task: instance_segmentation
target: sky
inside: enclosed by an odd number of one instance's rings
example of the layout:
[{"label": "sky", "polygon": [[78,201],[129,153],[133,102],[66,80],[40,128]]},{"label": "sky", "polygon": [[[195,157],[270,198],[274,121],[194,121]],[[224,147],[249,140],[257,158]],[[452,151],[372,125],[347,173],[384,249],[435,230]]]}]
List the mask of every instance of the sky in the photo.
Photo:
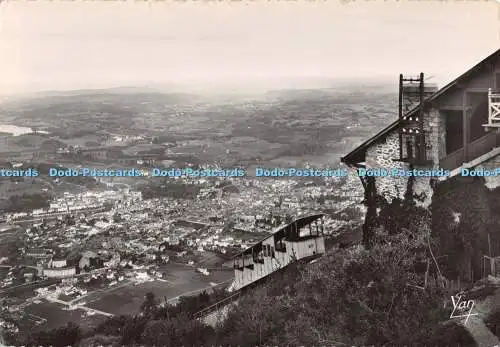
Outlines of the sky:
[{"label": "sky", "polygon": [[85,1],[43,0],[33,1],[14,0],[0,3],[0,94],[55,90],[91,89],[124,86],[140,86],[170,83],[192,87],[205,85],[211,87],[283,84],[293,80],[297,85],[318,79],[367,79],[388,78],[396,80],[399,73],[417,74],[422,71],[440,85],[448,82],[500,47],[500,3],[493,1],[394,1],[371,0],[348,2],[324,1],[268,2],[257,0],[252,3],[196,1]]}]

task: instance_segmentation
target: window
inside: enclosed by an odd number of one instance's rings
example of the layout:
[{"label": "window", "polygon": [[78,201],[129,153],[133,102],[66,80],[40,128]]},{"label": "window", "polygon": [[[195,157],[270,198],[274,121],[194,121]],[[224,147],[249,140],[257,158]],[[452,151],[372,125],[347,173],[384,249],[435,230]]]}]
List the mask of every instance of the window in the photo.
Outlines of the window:
[{"label": "window", "polygon": [[495,77],[495,89],[497,92],[500,91],[500,72],[496,72]]},{"label": "window", "polygon": [[317,224],[316,224],[313,226],[310,225],[310,235],[313,236],[318,236],[319,232],[319,228]]},{"label": "window", "polygon": [[254,255],[253,259],[254,263],[260,263],[262,264],[264,262],[263,257],[263,252],[257,252],[259,253],[254,253]]},{"label": "window", "polygon": [[272,258],[275,258],[275,251],[274,247],[270,247],[271,253]]},{"label": "window", "polygon": [[282,241],[284,240],[279,240],[276,244],[276,251],[281,252],[286,252],[286,244]]},{"label": "window", "polygon": [[242,270],[243,268],[243,264],[242,260],[238,259],[234,262],[234,268],[237,269]]},{"label": "window", "polygon": [[267,257],[268,255],[267,249],[267,245],[264,245],[263,249],[263,253],[264,257]]}]

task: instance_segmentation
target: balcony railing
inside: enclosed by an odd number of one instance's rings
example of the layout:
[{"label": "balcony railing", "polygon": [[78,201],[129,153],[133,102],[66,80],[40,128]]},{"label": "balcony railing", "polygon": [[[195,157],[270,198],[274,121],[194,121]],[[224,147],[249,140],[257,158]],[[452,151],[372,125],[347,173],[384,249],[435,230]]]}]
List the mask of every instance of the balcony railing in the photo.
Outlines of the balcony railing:
[{"label": "balcony railing", "polygon": [[491,132],[480,138],[468,144],[467,156],[466,161],[469,161],[479,157],[484,154],[489,152],[497,146],[497,136],[496,132]]},{"label": "balcony railing", "polygon": [[487,153],[498,146],[498,139],[496,132],[491,132],[480,138],[474,141],[470,142],[467,146],[467,153],[465,152],[465,148],[463,147],[453,152],[440,160],[440,167],[444,169],[451,170],[455,169],[461,166],[465,163],[473,160]]},{"label": "balcony railing", "polygon": [[440,160],[440,167],[447,170],[452,170],[461,166],[465,161],[464,149],[463,147],[451,153],[445,157]]},{"label": "balcony railing", "polygon": [[488,124],[486,124],[482,125],[488,128],[499,128],[500,126],[500,94],[498,93],[493,93],[491,89],[491,87],[488,91]]}]

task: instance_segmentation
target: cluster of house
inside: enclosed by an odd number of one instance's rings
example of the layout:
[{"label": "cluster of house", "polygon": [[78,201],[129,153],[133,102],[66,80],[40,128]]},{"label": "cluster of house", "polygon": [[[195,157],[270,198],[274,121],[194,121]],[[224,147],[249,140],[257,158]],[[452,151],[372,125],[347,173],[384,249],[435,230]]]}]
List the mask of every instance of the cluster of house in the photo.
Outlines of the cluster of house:
[{"label": "cluster of house", "polygon": [[[29,261],[36,263],[36,266],[29,267],[36,270],[36,274],[38,278],[65,278],[72,277],[80,273],[89,272],[91,269],[107,267],[115,267],[119,265],[121,261],[119,253],[107,254],[90,251],[85,251],[78,255],[71,256],[68,252],[59,252],[52,249],[42,248],[29,248],[24,250],[23,255]],[[30,280],[32,276],[29,276],[30,272],[25,272],[25,279]]]}]

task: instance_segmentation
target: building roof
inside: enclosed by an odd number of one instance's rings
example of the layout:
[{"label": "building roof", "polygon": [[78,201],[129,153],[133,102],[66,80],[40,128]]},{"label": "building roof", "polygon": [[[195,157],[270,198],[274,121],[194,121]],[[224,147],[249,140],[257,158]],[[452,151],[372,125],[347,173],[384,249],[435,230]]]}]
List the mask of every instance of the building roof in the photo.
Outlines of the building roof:
[{"label": "building roof", "polygon": [[51,249],[39,248],[29,248],[24,252],[27,254],[35,254],[52,255],[53,253],[53,251]]},{"label": "building roof", "polygon": [[145,144],[137,144],[128,148],[124,150],[124,154],[131,155],[156,154],[160,153],[163,154],[165,148],[161,145],[155,144],[151,144],[147,143]]},{"label": "building roof", "polygon": [[81,254],[82,258],[98,258],[98,254],[92,251],[85,251]]},{"label": "building roof", "polygon": [[[428,107],[432,103],[437,101],[437,99],[444,95],[457,85],[461,83],[472,74],[483,68],[489,63],[494,61],[500,57],[500,49],[499,49],[465,72],[454,80],[449,83],[424,100],[424,107]],[[365,154],[367,149],[380,140],[381,140],[391,132],[399,127],[400,120],[398,119],[375,135],[360,145],[348,154],[341,158],[341,161],[347,164],[357,164],[364,161]],[[420,105],[417,105],[404,116],[415,116],[419,111]]]},{"label": "building roof", "polygon": [[81,148],[81,151],[84,152],[103,151],[108,149],[108,148],[104,146],[90,146],[92,147],[87,147]]},{"label": "building roof", "polygon": [[276,237],[276,236],[280,237],[284,236],[289,232],[293,230],[298,230],[307,225],[308,225],[324,216],[324,214],[316,214],[297,219],[291,223],[284,226],[279,227],[273,232],[268,236],[263,239],[234,257],[235,258],[244,254],[250,254],[252,249],[252,248],[261,246],[262,242],[272,237]]},{"label": "building roof", "polygon": [[20,226],[16,225],[7,224],[3,223],[0,223],[0,233],[5,232],[14,231],[18,231],[22,229]]}]

